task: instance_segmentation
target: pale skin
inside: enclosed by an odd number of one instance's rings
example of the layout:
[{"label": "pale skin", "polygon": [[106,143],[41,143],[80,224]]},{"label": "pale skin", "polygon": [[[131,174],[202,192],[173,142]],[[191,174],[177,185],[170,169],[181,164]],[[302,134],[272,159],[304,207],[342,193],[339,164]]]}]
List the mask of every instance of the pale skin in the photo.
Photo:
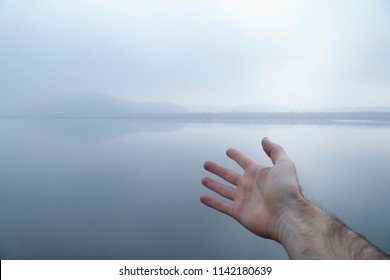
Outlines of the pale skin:
[{"label": "pale skin", "polygon": [[273,166],[269,167],[258,163],[236,149],[227,149],[227,156],[236,162],[244,170],[243,174],[208,160],[204,165],[205,169],[226,181],[222,183],[208,177],[202,178],[202,184],[230,201],[221,200],[209,195],[203,195],[200,199],[202,203],[223,213],[233,218],[253,233],[261,237],[275,240],[284,246],[290,258],[295,259],[388,259],[386,255],[364,238],[354,232],[337,219],[332,217],[304,198],[301,192],[298,182],[294,164],[289,158],[281,146],[272,142],[267,138],[263,138],[262,143],[264,151],[271,159]]}]

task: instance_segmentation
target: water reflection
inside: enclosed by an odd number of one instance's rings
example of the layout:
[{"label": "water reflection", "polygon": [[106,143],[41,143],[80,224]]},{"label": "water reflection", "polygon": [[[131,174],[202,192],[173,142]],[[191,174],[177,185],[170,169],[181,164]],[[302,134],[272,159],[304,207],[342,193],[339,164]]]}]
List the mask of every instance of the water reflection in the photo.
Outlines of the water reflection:
[{"label": "water reflection", "polygon": [[200,186],[200,178],[206,175],[201,166],[205,160],[211,159],[240,170],[224,156],[226,148],[233,146],[244,151],[260,162],[269,164],[267,157],[262,153],[259,141],[265,135],[282,144],[296,164],[305,195],[337,215],[384,250],[390,253],[390,221],[383,218],[383,213],[389,212],[390,126],[365,126],[289,124],[221,123],[146,120],[142,122],[122,120],[0,120],[2,135],[0,151],[0,258],[5,259],[283,259],[288,258],[281,246],[272,241],[260,239],[248,232],[234,221],[200,204],[198,196],[207,191]]},{"label": "water reflection", "polygon": [[116,138],[123,137],[129,134],[148,133],[164,133],[173,132],[184,127],[184,124],[176,121],[153,119],[95,119],[91,118],[79,119],[22,119],[23,123],[28,127],[33,128],[42,133],[50,135],[54,137],[67,137],[87,141],[106,141],[112,138]]},{"label": "water reflection", "polygon": [[66,137],[89,141],[104,141],[114,138],[125,136],[129,134],[148,133],[163,133],[174,132],[192,124],[201,124],[205,125],[214,124],[220,124],[247,127],[259,125],[299,125],[365,127],[385,127],[390,126],[390,114],[386,113],[372,113],[367,116],[364,114],[327,114],[293,114],[276,113],[272,114],[206,114],[160,115],[142,115],[132,118],[76,118],[72,119],[28,118],[20,119],[20,121],[28,127],[33,128],[42,133],[50,135],[54,137]]}]

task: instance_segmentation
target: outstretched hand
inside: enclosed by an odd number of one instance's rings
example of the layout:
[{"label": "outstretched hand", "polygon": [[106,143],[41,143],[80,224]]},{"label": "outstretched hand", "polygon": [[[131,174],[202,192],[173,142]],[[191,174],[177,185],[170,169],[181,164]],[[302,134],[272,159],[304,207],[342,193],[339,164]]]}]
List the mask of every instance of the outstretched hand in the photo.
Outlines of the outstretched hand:
[{"label": "outstretched hand", "polygon": [[262,145],[265,152],[271,159],[274,165],[271,167],[267,167],[252,160],[246,155],[235,149],[227,149],[227,155],[236,162],[245,171],[242,175],[233,170],[210,161],[205,162],[204,167],[206,170],[217,175],[235,187],[214,180],[208,177],[202,178],[202,184],[222,196],[231,201],[231,203],[220,200],[208,195],[201,196],[201,202],[210,207],[230,216],[235,219],[250,231],[264,238],[269,238],[279,241],[279,231],[281,219],[284,213],[288,210],[296,207],[298,203],[304,199],[300,191],[294,164],[287,156],[282,147],[272,142],[267,138],[262,139]]},{"label": "outstretched hand", "polygon": [[262,143],[264,151],[271,159],[273,166],[269,167],[257,163],[244,154],[234,149],[227,149],[227,155],[241,166],[244,171],[243,175],[231,169],[209,161],[204,164],[206,170],[215,174],[234,186],[230,186],[207,177],[202,179],[202,184],[232,202],[221,200],[208,195],[201,196],[201,201],[206,205],[230,216],[254,233],[262,237],[272,239],[281,243],[286,250],[290,258],[295,259],[390,259],[387,255],[364,238],[353,231],[337,219],[332,217],[308,201],[302,196],[298,182],[295,168],[293,163],[287,156],[282,147],[272,142],[267,138],[263,138]]}]

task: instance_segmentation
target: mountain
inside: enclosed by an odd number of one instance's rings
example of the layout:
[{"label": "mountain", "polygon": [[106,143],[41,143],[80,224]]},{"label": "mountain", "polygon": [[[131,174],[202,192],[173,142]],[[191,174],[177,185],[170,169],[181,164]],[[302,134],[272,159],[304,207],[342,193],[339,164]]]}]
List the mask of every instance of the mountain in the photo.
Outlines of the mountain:
[{"label": "mountain", "polygon": [[189,106],[185,107],[189,110],[190,113],[218,113],[225,112],[227,108],[222,106],[210,105],[197,105],[193,106]]},{"label": "mountain", "polygon": [[281,112],[292,112],[297,110],[288,107],[262,104],[247,104],[249,105],[235,106],[231,107],[213,106],[209,105],[199,106],[193,106],[188,108],[190,112],[195,113],[258,113]]},{"label": "mountain", "polygon": [[366,107],[326,108],[306,110],[297,110],[293,108],[272,105],[260,104],[252,104],[240,106],[228,107],[207,105],[201,106],[193,106],[186,108],[180,106],[173,103],[153,102],[132,102],[100,94],[90,93],[72,97],[48,100],[45,102],[37,104],[26,109],[17,116],[26,117],[56,117],[61,118],[94,117],[102,118],[107,117],[130,117],[135,114],[182,114],[187,113],[196,114],[201,113],[224,114],[270,113],[344,113],[353,112],[357,113],[370,112],[390,112],[390,107]]},{"label": "mountain", "polygon": [[264,104],[249,104],[247,105],[231,107],[225,110],[225,112],[242,113],[256,113],[283,112],[289,112],[296,111],[293,109],[288,107],[272,105]]},{"label": "mountain", "polygon": [[151,114],[174,113],[186,113],[185,109],[175,104],[171,103],[145,102],[130,102],[125,100],[114,98],[99,94],[84,94],[75,97],[63,99],[49,100],[45,102],[37,104],[28,108],[22,112],[22,116],[29,117],[125,117],[130,116],[133,114]]},{"label": "mountain", "polygon": [[384,107],[386,106],[381,107],[377,106],[366,106],[364,107],[345,107],[329,108],[325,108],[314,110],[309,110],[312,112],[328,112],[332,113],[337,112],[357,112],[361,113],[370,112],[384,112],[382,113],[390,112],[390,107]]}]

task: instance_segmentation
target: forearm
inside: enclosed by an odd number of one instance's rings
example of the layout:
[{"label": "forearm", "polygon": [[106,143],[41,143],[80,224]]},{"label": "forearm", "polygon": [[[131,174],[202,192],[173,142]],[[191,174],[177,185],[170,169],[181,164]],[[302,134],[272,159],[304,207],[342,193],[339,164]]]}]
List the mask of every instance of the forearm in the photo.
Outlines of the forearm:
[{"label": "forearm", "polygon": [[360,235],[354,232],[339,220],[329,215],[311,203],[304,199],[297,203],[297,207],[291,211],[286,211],[281,218],[279,223],[277,239],[285,248],[288,254],[291,259],[389,259],[386,255]]}]

